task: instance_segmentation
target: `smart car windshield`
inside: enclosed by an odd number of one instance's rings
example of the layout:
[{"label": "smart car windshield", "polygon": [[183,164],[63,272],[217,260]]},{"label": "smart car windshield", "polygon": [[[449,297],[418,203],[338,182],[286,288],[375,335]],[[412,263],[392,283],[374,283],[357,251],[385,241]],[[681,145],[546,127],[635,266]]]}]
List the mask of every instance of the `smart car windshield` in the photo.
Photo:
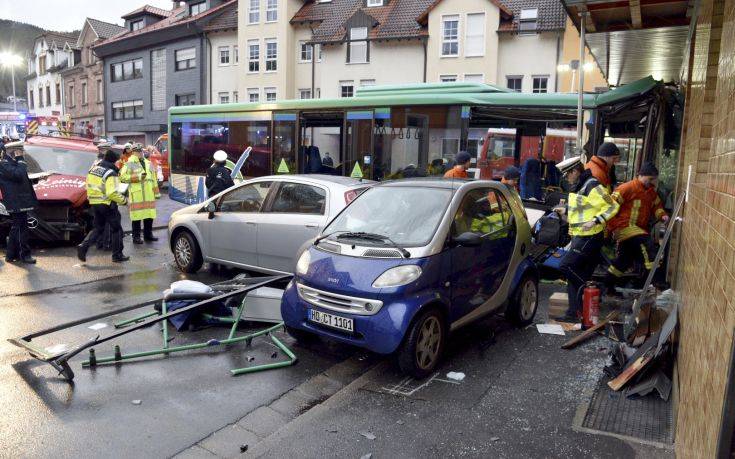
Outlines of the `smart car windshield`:
[{"label": "smart car windshield", "polygon": [[337,236],[341,233],[360,233],[367,236],[353,235],[357,239],[364,239],[374,244],[381,244],[380,236],[389,238],[391,242],[404,247],[414,247],[426,245],[432,239],[437,227],[447,208],[452,196],[452,191],[448,189],[413,187],[382,186],[369,189],[358,198],[325,229],[324,234]]},{"label": "smart car windshield", "polygon": [[96,159],[95,155],[88,152],[82,152],[78,151],[45,147],[29,146],[25,146],[24,156],[27,162],[29,173],[54,172],[61,174],[85,177]]}]

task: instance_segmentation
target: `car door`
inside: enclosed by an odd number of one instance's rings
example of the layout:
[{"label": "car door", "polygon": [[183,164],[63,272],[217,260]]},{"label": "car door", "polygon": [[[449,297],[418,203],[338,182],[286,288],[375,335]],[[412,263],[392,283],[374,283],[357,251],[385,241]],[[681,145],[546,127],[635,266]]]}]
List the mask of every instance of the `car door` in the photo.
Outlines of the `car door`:
[{"label": "car door", "polygon": [[265,268],[278,271],[289,272],[293,271],[298,252],[305,242],[317,236],[327,219],[326,215],[328,192],[326,188],[318,185],[291,181],[283,181],[278,183],[277,189],[272,190],[274,194],[267,209],[263,212],[258,231],[258,264]]},{"label": "car door", "polygon": [[262,210],[273,181],[259,181],[249,183],[238,187],[222,195],[217,202],[217,210],[209,225],[208,238],[209,256],[218,260],[242,265],[257,266],[257,232]]},{"label": "car door", "polygon": [[465,232],[482,234],[481,245],[474,247],[464,247],[451,244],[450,250],[451,270],[450,280],[451,284],[451,318],[453,322],[468,314],[490,300],[497,291],[503,276],[508,266],[513,247],[513,242],[507,247],[511,231],[507,225],[509,221],[507,202],[489,187],[470,190],[464,197],[454,218],[451,233],[454,238]]}]

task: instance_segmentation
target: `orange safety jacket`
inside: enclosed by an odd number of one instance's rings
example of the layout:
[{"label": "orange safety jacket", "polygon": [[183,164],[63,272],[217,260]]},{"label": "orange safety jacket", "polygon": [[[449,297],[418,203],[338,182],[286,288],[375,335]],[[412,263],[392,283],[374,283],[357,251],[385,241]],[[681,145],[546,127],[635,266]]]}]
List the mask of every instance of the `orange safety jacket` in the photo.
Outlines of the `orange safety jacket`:
[{"label": "orange safety jacket", "polygon": [[458,178],[456,179],[464,178],[468,178],[468,175],[466,170],[459,166],[455,166],[455,167],[445,173],[444,178]]},{"label": "orange safety jacket", "polygon": [[623,241],[639,235],[648,235],[648,227],[652,216],[659,221],[666,213],[663,208],[663,204],[654,186],[647,189],[638,179],[634,179],[619,186],[613,193],[613,197],[621,206],[617,215],[608,222],[607,228],[616,241]]}]

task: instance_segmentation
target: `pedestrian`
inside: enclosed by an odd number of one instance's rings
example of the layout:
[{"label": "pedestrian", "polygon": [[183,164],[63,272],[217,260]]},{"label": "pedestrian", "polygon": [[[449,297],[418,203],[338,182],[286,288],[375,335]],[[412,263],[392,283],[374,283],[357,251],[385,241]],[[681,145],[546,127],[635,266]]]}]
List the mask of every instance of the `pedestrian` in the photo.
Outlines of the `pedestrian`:
[{"label": "pedestrian", "polygon": [[37,260],[32,257],[29,241],[28,213],[36,208],[38,203],[34,188],[28,176],[27,164],[23,156],[23,142],[5,142],[0,150],[0,192],[3,198],[3,203],[11,219],[11,226],[6,251],[5,262],[20,261],[27,264],[35,264]]},{"label": "pedestrian", "polygon": [[519,181],[521,177],[521,171],[517,167],[513,166],[508,166],[504,171],[503,176],[501,182],[510,188],[516,190],[514,191],[519,191]]},{"label": "pedestrian", "polygon": [[468,178],[467,170],[471,167],[471,158],[470,154],[465,151],[460,151],[456,157],[456,165],[451,169],[444,174],[444,178]]},{"label": "pedestrian", "polygon": [[618,213],[619,205],[610,194],[612,167],[618,162],[620,155],[619,149],[614,143],[606,142],[599,147],[596,155],[588,162],[580,178],[582,184],[576,193],[570,193],[568,201],[568,212],[569,232],[572,237],[569,249],[562,259],[560,265],[561,272],[566,276],[569,306],[564,319],[577,321],[581,313],[581,299],[583,286],[590,280],[600,260],[604,237],[605,225]]},{"label": "pedestrian", "polygon": [[212,165],[207,171],[205,183],[209,198],[235,185],[231,176],[232,171],[225,166],[227,159],[227,153],[221,150],[219,150],[214,153],[213,158],[214,162]]},{"label": "pedestrian", "polygon": [[115,164],[118,159],[117,155],[113,150],[109,150],[105,153],[102,161],[92,166],[88,173],[86,180],[87,195],[94,217],[94,228],[77,248],[77,256],[80,261],[86,261],[86,255],[91,244],[95,244],[104,234],[106,224],[110,227],[112,250],[112,261],[118,263],[127,261],[130,257],[123,255],[123,231],[121,223],[121,215],[117,206],[127,204],[127,199],[118,191],[119,180],[118,176],[119,172]]},{"label": "pedestrian", "polygon": [[666,222],[670,219],[664,210],[663,204],[656,190],[656,183],[659,172],[653,163],[644,163],[639,171],[636,178],[619,186],[612,195],[620,205],[620,209],[616,216],[611,219],[607,226],[608,233],[612,234],[617,246],[616,256],[609,267],[606,279],[606,284],[608,291],[613,292],[618,280],[624,273],[636,260],[640,261],[646,272],[652,268],[652,245],[648,230],[651,223],[658,220]]},{"label": "pedestrian", "polygon": [[[128,194],[130,216],[132,224],[133,244],[143,244],[143,241],[153,242],[159,240],[153,234],[153,222],[156,216],[156,201],[160,196],[156,174],[149,160],[144,158],[142,145],[137,144],[132,147],[133,153],[120,170],[120,181],[129,185]],[[143,227],[143,236],[141,239],[141,222]]]}]

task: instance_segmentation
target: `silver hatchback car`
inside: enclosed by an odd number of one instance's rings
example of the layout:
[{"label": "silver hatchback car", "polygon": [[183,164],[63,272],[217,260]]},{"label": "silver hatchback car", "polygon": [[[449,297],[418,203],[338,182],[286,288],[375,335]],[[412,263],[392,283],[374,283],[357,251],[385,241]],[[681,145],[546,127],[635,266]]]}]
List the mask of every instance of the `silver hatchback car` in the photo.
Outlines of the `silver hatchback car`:
[{"label": "silver hatchback car", "polygon": [[179,270],[188,273],[199,271],[204,261],[266,273],[292,273],[300,250],[306,242],[316,237],[331,219],[362,192],[375,183],[370,181],[338,176],[320,175],[290,175],[286,176],[267,176],[245,181],[201,203],[181,209],[173,213],[168,225],[170,246]]}]

